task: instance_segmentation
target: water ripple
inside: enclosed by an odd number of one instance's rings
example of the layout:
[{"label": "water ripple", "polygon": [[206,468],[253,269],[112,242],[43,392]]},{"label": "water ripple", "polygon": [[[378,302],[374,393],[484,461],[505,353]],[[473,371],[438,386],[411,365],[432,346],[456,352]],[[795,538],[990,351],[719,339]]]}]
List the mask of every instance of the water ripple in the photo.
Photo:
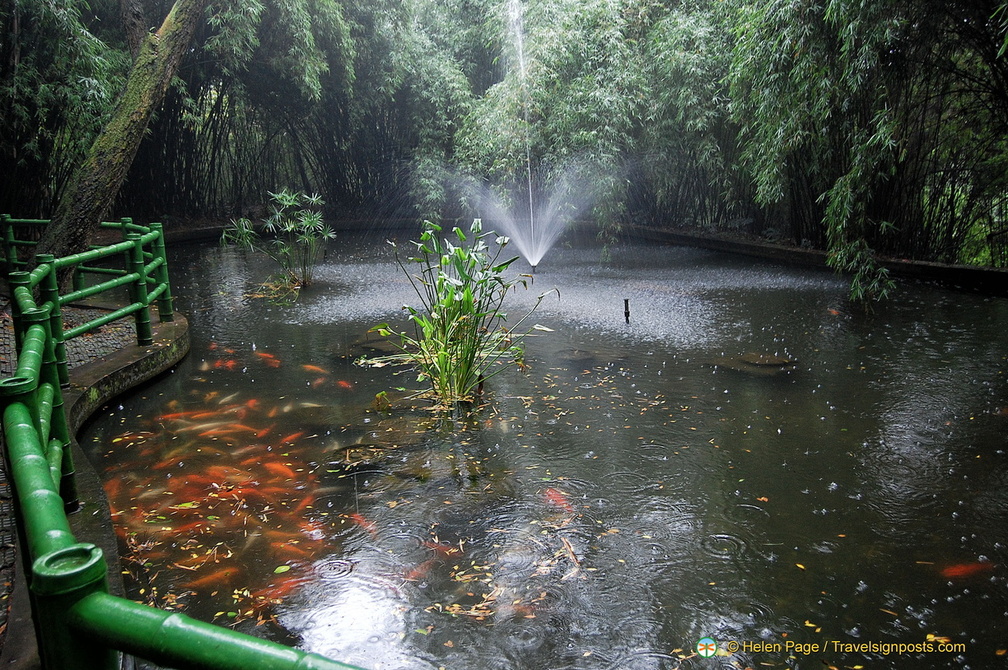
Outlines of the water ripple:
[{"label": "water ripple", "polygon": [[316,575],[324,582],[330,582],[339,581],[349,575],[354,569],[355,563],[351,560],[333,557],[328,557],[314,564],[313,569]]},{"label": "water ripple", "polygon": [[709,556],[723,560],[736,560],[742,557],[747,551],[747,543],[742,538],[726,533],[719,533],[709,535],[702,539],[700,545],[704,552]]}]

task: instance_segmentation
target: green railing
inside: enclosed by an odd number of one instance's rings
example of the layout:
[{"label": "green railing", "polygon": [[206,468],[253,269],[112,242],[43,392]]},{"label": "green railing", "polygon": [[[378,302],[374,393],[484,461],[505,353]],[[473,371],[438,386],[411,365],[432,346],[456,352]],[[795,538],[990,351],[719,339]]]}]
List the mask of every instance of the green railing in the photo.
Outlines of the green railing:
[{"label": "green railing", "polygon": [[[100,547],[75,539],[67,515],[78,508],[71,443],[61,389],[68,381],[65,341],[116,319],[134,316],[139,344],[152,343],[149,307],[156,303],[160,321],[171,321],[173,313],[161,225],[137,226],[128,220],[103,226],[121,229],[124,241],[64,258],[35,254],[35,268],[28,272],[17,251],[33,244],[16,239],[15,226],[39,226],[46,222],[14,219],[0,215],[0,232],[11,292],[18,366],[11,377],[0,381],[0,404],[3,408],[3,433],[25,547],[21,548],[30,591],[41,662],[44,670],[110,670],[120,667],[122,651],[157,664],[181,669],[233,670],[347,670],[355,667],[328,659],[108,594],[107,565]],[[128,287],[129,304],[64,332],[60,307],[121,287]],[[75,288],[64,296],[59,293],[58,275],[72,270],[75,274]],[[84,272],[112,277],[87,288],[78,279]],[[122,268],[86,265],[121,257]]]}]

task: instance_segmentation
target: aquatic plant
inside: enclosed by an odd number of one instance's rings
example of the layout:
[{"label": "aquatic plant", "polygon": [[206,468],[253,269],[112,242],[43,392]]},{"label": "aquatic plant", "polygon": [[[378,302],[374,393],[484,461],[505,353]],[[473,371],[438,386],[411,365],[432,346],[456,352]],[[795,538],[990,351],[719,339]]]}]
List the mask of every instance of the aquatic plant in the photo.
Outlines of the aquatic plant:
[{"label": "aquatic plant", "polygon": [[[378,367],[389,364],[412,364],[419,371],[418,381],[429,381],[434,396],[443,408],[457,408],[479,400],[486,380],[504,370],[507,357],[516,365],[522,364],[522,339],[529,333],[517,331],[548,294],[540,294],[532,308],[511,325],[502,309],[507,293],[520,286],[527,289],[531,275],[519,275],[509,279],[503,275],[518,257],[500,260],[509,238],[482,232],[482,220],[474,219],[468,236],[458,227],[452,228],[456,243],[441,238],[442,227],[427,221],[419,241],[413,241],[417,253],[404,262],[396,246],[396,261],[409,279],[421,302],[421,307],[404,306],[413,327],[413,334],[395,331],[387,322],[374,327],[371,331],[392,339],[401,351],[393,354],[360,360],[362,364]],[[412,274],[406,262],[419,266],[419,274]]]},{"label": "aquatic plant", "polygon": [[321,260],[327,241],[335,238],[335,233],[323,222],[321,208],[324,202],[318,194],[308,195],[301,192],[290,191],[285,188],[276,193],[268,192],[274,204],[272,212],[263,224],[262,229],[269,239],[265,239],[248,218],[233,219],[222,235],[221,242],[226,245],[234,245],[246,250],[264,253],[275,261],[281,268],[280,281],[272,283],[275,293],[296,293],[296,289],[312,284],[314,266]]}]

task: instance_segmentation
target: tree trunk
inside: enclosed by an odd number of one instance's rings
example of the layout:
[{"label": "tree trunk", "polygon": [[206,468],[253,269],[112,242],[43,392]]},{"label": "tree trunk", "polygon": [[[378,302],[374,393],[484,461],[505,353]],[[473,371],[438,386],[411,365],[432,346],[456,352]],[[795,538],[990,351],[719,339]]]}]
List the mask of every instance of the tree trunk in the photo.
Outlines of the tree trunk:
[{"label": "tree trunk", "polygon": [[127,42],[132,57],[135,61],[139,56],[141,47],[148,31],[141,0],[120,0],[120,14]]},{"label": "tree trunk", "polygon": [[208,0],[177,0],[157,32],[148,35],[144,40],[110,120],[94,142],[87,158],[71,179],[39,244],[38,251],[61,257],[84,250],[123,184],[152,116],[160,106],[172,79],[201,19]]}]

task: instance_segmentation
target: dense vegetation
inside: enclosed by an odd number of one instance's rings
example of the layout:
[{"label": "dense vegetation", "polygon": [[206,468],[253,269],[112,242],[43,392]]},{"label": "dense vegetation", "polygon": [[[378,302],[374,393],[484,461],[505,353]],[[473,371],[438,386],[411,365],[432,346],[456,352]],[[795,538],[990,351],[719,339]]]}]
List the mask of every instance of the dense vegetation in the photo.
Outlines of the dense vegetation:
[{"label": "dense vegetation", "polygon": [[[954,262],[1008,265],[1008,58],[1004,54],[1008,3],[978,0],[376,0],[212,0],[160,111],[148,131],[112,213],[159,219],[259,215],[265,193],[285,188],[323,195],[330,217],[456,219],[473,215],[453,187],[463,175],[488,181],[506,192],[532,174],[539,194],[571,179],[595,196],[589,217],[608,235],[627,222],[739,231],[829,250],[835,266],[859,273],[856,285],[867,296],[885,284],[871,262],[875,254]],[[0,0],[0,158],[4,165],[0,210],[22,216],[49,216],[117,97],[131,61],[129,7],[140,4],[148,17],[164,17],[170,0]]]}]

